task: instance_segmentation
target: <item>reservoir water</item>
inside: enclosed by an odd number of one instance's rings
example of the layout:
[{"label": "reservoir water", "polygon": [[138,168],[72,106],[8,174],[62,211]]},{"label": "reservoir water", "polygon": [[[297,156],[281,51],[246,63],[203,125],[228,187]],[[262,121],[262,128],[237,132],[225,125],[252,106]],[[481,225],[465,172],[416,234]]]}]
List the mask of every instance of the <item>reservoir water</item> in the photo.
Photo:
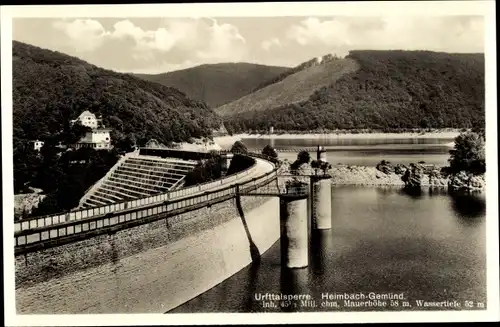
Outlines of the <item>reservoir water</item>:
[{"label": "reservoir water", "polygon": [[[424,189],[419,193],[408,193],[397,187],[332,186],[332,230],[309,232],[309,267],[300,269],[282,268],[280,261],[280,242],[276,242],[261,258],[260,262],[250,265],[212,289],[169,312],[172,313],[195,312],[270,312],[309,311],[413,310],[442,310],[446,308],[435,306],[437,301],[454,309],[482,309],[486,307],[486,256],[485,229],[486,207],[485,194],[451,194],[443,190]],[[440,144],[451,142],[451,140],[427,141],[421,144],[402,143],[374,140],[369,144],[321,144],[333,147],[351,146],[353,149],[327,152],[332,163],[340,162],[352,164],[377,163],[383,159],[398,163],[422,161],[445,165],[449,148],[441,148]],[[346,294],[367,301],[370,297],[397,294],[403,298],[393,302],[385,300],[385,306],[348,306],[343,301],[325,300],[327,293],[334,296]],[[265,294],[286,294],[309,295],[313,301],[264,301]],[[294,147],[301,145],[310,147],[318,144],[318,140],[305,145],[303,140],[275,140],[274,146],[279,147],[278,141]],[[268,140],[243,141],[251,148],[263,148]],[[429,301],[429,307],[420,307],[417,301]],[[279,153],[289,155],[293,161],[297,155],[292,153]]]},{"label": "reservoir water", "polygon": [[[327,158],[330,163],[335,164],[339,164],[370,166],[374,166],[382,160],[403,164],[416,163],[420,161],[424,161],[428,164],[433,164],[441,166],[446,165],[449,157],[449,151],[452,147],[453,142],[453,138],[371,138],[367,136],[350,139],[327,139],[323,138],[317,139],[284,139],[262,138],[245,138],[241,140],[249,149],[261,151],[268,144],[276,148],[284,149],[289,148],[310,148],[320,145],[327,149]],[[280,152],[278,157],[291,161],[295,161],[297,153],[292,152]]]},{"label": "reservoir water", "polygon": [[[420,194],[408,194],[397,188],[384,188],[345,186],[341,187],[332,186],[332,229],[310,235],[309,267],[295,270],[280,267],[280,243],[276,243],[262,256],[261,262],[246,268],[210,290],[170,312],[174,313],[191,312],[268,312],[298,311],[403,310],[444,309],[440,308],[418,308],[416,300],[437,301],[458,301],[464,310],[467,301],[486,303],[485,200],[483,195],[450,195],[446,192],[425,190]],[[402,308],[402,300],[397,307],[344,307],[321,307],[323,293],[351,294],[360,292],[365,294],[402,293],[405,299],[412,304],[412,308]],[[255,298],[266,293],[283,294],[309,294],[315,301],[316,307],[301,306],[293,307],[263,307],[263,302]]]}]

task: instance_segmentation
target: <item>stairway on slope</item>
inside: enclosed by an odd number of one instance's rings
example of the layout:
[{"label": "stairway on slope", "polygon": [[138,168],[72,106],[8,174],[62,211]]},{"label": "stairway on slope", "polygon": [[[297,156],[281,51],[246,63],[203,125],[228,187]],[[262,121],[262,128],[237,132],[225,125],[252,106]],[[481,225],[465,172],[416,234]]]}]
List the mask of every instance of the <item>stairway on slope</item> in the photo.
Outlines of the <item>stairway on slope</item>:
[{"label": "stairway on slope", "polygon": [[144,156],[133,156],[127,158],[115,167],[111,174],[103,179],[98,185],[90,191],[82,205],[83,208],[108,205],[114,203],[126,201],[138,198],[142,198],[167,192],[178,188],[187,173],[193,169],[197,163],[196,162],[170,158],[159,158]]}]

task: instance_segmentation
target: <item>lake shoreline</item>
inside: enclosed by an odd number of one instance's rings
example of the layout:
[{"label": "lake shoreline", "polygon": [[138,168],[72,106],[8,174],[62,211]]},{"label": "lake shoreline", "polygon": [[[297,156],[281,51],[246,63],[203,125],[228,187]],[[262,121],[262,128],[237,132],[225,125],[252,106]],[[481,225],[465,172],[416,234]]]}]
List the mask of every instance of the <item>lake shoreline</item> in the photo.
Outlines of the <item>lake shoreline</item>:
[{"label": "lake shoreline", "polygon": [[[398,186],[404,188],[405,184],[402,179],[403,174],[398,174],[394,172],[385,173],[374,167],[342,165],[332,166],[330,171],[332,178],[332,185],[374,186],[381,187]],[[433,166],[434,173],[432,178],[429,173],[423,173],[421,177],[421,187],[437,188],[441,189],[452,190],[484,191],[486,186],[485,174],[469,177],[464,171],[457,174],[445,176],[440,174],[439,167]]]},{"label": "lake shoreline", "polygon": [[240,141],[247,138],[254,139],[315,139],[319,140],[324,139],[403,139],[411,138],[428,139],[453,139],[461,133],[461,129],[441,129],[443,130],[421,131],[410,132],[406,131],[398,133],[370,132],[363,132],[355,133],[351,131],[336,131],[328,133],[306,133],[302,134],[294,133],[272,134],[256,134],[242,133],[238,134],[214,137],[214,142],[222,146],[232,145],[235,141]]},{"label": "lake shoreline", "polygon": [[[329,172],[331,176],[331,184],[335,186],[355,186],[394,187],[399,187],[403,188],[406,185],[402,179],[403,173],[397,173],[393,171],[388,172],[384,172],[374,167],[355,165],[333,165]],[[421,187],[425,187],[448,190],[454,190],[463,189],[473,191],[483,191],[485,188],[485,174],[472,177],[469,185],[468,176],[464,172],[454,175],[441,175],[440,171],[440,167],[433,165],[430,171],[434,172],[431,178],[429,173],[422,173],[421,178]],[[308,165],[302,168],[306,174],[312,174]],[[289,170],[289,163],[285,163],[284,171]]]},{"label": "lake shoreline", "polygon": [[[404,187],[405,184],[401,178],[402,174],[397,174],[393,172],[389,173],[385,173],[374,167],[351,165],[334,165],[330,171],[332,178],[331,180],[333,185],[347,185],[370,186],[397,186]],[[430,181],[428,176],[424,174],[421,186],[444,187],[442,188],[448,187],[448,178],[438,178]]]}]

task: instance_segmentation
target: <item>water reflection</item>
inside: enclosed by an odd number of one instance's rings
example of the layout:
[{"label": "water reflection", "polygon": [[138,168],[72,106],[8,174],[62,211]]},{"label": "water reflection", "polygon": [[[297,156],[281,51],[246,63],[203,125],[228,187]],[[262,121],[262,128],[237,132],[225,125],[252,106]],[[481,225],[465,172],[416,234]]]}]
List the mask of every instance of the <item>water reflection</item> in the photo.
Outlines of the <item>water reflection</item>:
[{"label": "water reflection", "polygon": [[484,195],[464,192],[450,191],[449,195],[451,199],[452,206],[451,206],[454,211],[463,223],[470,224],[476,224],[484,218],[486,211],[486,201]]},{"label": "water reflection", "polygon": [[254,301],[254,294],[256,294],[258,282],[257,284],[259,269],[260,271],[260,261],[256,261],[258,262],[253,262],[247,270],[247,276],[245,279],[247,280],[247,284],[244,291],[242,298],[244,301],[241,306],[241,310],[244,312],[252,312],[258,310],[256,307],[256,301]]},{"label": "water reflection", "polygon": [[331,251],[332,237],[330,230],[312,230],[310,240],[310,256],[309,256],[311,271],[314,275],[323,275],[325,271],[325,261],[328,255],[328,251]]},{"label": "water reflection", "polygon": [[411,187],[402,187],[399,194],[404,195],[416,200],[419,199],[421,199],[424,193],[423,194],[422,188],[418,187],[413,188]]},{"label": "water reflection", "polygon": [[449,192],[448,192],[447,188],[439,187],[430,187],[428,191],[428,193],[430,197],[437,196],[447,196]]},{"label": "water reflection", "polygon": [[[486,292],[485,212],[485,195],[457,193],[448,194],[446,190],[422,188],[419,192],[405,190],[401,187],[382,188],[335,186],[332,190],[332,228],[328,230],[310,230],[309,267],[300,269],[289,269],[280,265],[280,241],[276,242],[262,257],[260,263],[247,268],[179,308],[173,312],[236,312],[317,311],[321,310],[332,311],[332,308],[303,308],[291,306],[264,307],[261,302],[252,300],[255,293],[278,292],[285,294],[311,294],[317,301],[323,292],[404,292],[408,299],[425,299],[431,301],[454,299],[462,302],[466,300],[485,301]],[[351,311],[356,309],[343,307],[342,311]]]},{"label": "water reflection", "polygon": [[[277,148],[290,148],[313,147],[320,145],[328,149],[327,156],[329,162],[355,165],[374,166],[383,159],[396,163],[408,164],[412,162],[417,162],[422,160],[430,164],[442,165],[446,164],[449,157],[449,144],[453,142],[453,138],[445,139],[421,138],[384,138],[378,139],[367,136],[362,138],[319,138],[310,139],[306,138],[284,139],[266,137],[262,138],[243,138],[242,141],[248,148],[260,151],[268,144]],[[280,152],[278,156],[282,159],[295,160],[297,153],[291,152]]]},{"label": "water reflection", "polygon": [[[395,164],[403,164],[408,165],[423,160],[428,164],[443,165],[447,164],[449,156],[448,152],[446,150],[437,153],[432,151],[414,151],[409,154],[402,154],[398,152],[391,153],[390,151],[381,150],[370,153],[363,153],[363,151],[353,150],[348,151],[343,151],[327,152],[327,160],[333,164],[359,165],[364,166],[376,166],[382,160],[387,160]],[[297,152],[279,152],[279,158],[283,160],[286,159],[293,162],[297,156]],[[262,149],[256,148],[257,151]]]},{"label": "water reflection", "polygon": [[236,206],[241,220],[244,227],[245,232],[249,242],[249,250],[251,255],[252,261],[253,263],[260,261],[260,253],[258,248],[254,242],[248,228],[248,225],[245,217],[243,208],[241,204],[241,197],[237,195],[236,200]]},{"label": "water reflection", "polygon": [[[308,268],[292,269],[281,267],[280,284],[280,289],[282,294],[308,294]],[[286,302],[281,306],[282,312],[291,312],[298,311],[298,307]]]},{"label": "water reflection", "polygon": [[376,188],[376,192],[384,197],[387,196],[393,195],[399,193],[401,190],[402,186],[382,186]]},{"label": "water reflection", "polygon": [[328,146],[373,145],[441,145],[445,145],[455,140],[452,138],[384,138],[372,138],[370,137],[362,138],[302,138],[286,139],[270,137],[264,138],[243,138],[242,142],[250,147],[262,147],[270,143],[274,144],[278,147],[301,146],[305,146],[309,147],[319,145]]}]

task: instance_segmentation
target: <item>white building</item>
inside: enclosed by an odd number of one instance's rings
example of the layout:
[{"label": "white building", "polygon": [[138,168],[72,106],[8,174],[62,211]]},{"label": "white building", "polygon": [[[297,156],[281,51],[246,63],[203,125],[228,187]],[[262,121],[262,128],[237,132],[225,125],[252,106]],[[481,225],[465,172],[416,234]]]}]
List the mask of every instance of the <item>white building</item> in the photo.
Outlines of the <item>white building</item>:
[{"label": "white building", "polygon": [[75,148],[90,147],[97,149],[111,149],[111,137],[110,135],[111,129],[105,129],[102,123],[102,119],[96,117],[96,115],[87,110],[79,115],[77,119],[71,121],[72,125],[78,121],[79,121],[81,125],[88,127],[93,130],[86,132],[85,136],[83,137],[75,144]]},{"label": "white building", "polygon": [[106,150],[112,148],[111,143],[111,139],[110,135],[111,129],[100,128],[96,128],[91,131],[88,131],[84,137],[77,143],[75,144],[75,148],[87,147],[91,147],[99,150],[103,149]]},{"label": "white building", "polygon": [[92,128],[92,129],[97,128],[102,124],[102,120],[97,118],[96,118],[95,114],[91,113],[91,112],[87,110],[83,112],[82,112],[78,118],[74,120],[71,121],[71,123],[76,123],[74,122],[80,121],[81,125],[86,126]]},{"label": "white building", "polygon": [[34,150],[39,151],[43,147],[44,143],[45,142],[38,140],[34,140],[36,141],[32,141],[34,146]]}]

